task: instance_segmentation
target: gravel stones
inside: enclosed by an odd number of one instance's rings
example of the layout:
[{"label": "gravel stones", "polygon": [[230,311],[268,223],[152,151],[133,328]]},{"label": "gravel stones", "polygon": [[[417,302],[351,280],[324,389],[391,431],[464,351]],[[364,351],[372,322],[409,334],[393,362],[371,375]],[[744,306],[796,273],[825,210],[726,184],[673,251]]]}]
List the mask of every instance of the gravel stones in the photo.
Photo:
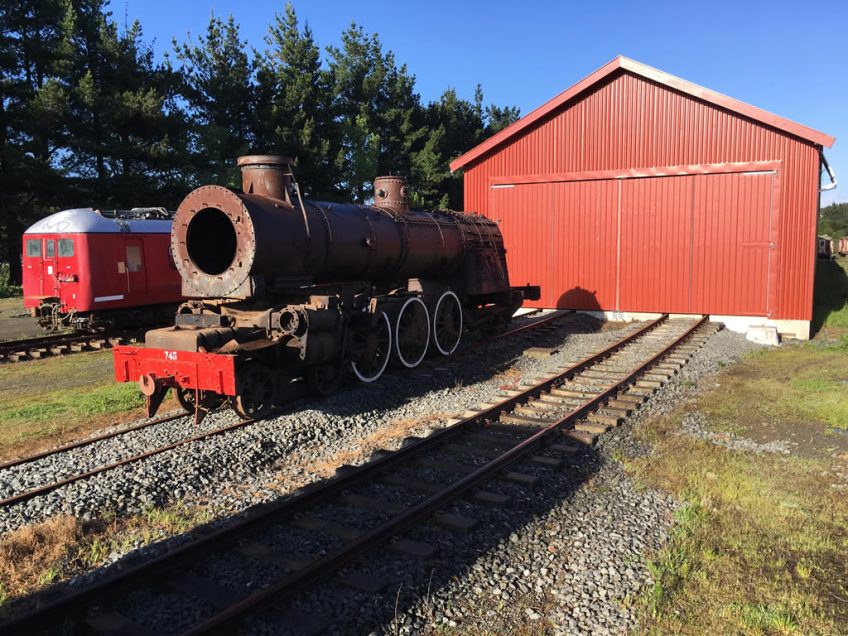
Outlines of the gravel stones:
[{"label": "gravel stones", "polygon": [[[452,532],[429,525],[417,526],[403,537],[438,547],[435,559],[419,560],[387,553],[374,556],[349,570],[388,583],[381,593],[367,593],[336,582],[299,597],[277,614],[257,617],[248,623],[250,633],[285,633],[277,619],[288,612],[325,619],[328,633],[414,633],[439,628],[506,633],[522,627],[566,634],[620,633],[635,626],[632,603],[651,580],[644,561],[663,544],[678,504],[663,493],[636,487],[613,458],[621,454],[636,456],[650,450],[633,438],[631,423],[670,409],[722,365],[734,360],[751,344],[735,334],[719,332],[694,354],[688,365],[622,426],[603,435],[598,446],[566,457],[561,471],[522,461],[513,470],[542,477],[540,487],[531,489],[500,480],[487,483],[485,489],[510,495],[509,505],[484,506],[466,497],[444,511],[480,521],[471,533]],[[509,388],[589,354],[622,337],[620,332],[587,333],[597,327],[593,319],[572,317],[573,332],[563,328],[553,342],[559,352],[543,359],[518,356],[522,348],[511,340],[470,353],[460,361],[412,374],[399,374],[376,387],[358,386],[307,408],[175,450],[0,512],[0,528],[9,528],[68,509],[79,514],[96,514],[104,509],[131,512],[148,502],[162,503],[180,498],[205,503],[222,516],[290,491],[284,484],[310,482],[323,476],[317,465],[341,455],[358,464],[368,458],[349,454],[369,436],[401,420],[413,420],[403,435],[420,434],[445,425],[448,415],[487,402],[498,389]],[[332,549],[339,543],[289,526],[268,531],[262,541],[286,552],[315,557]],[[266,584],[270,572],[248,560],[225,558],[209,565],[209,576],[245,585]],[[157,596],[129,602],[128,609],[149,625],[169,624],[174,602]],[[366,528],[374,514],[340,505],[326,514],[335,522]],[[398,502],[393,487],[370,483],[361,493]],[[220,426],[234,416],[223,411],[206,419]],[[385,446],[399,448],[403,437],[386,437]],[[407,492],[405,504],[414,504],[419,498]],[[185,610],[188,614],[207,611],[202,606]],[[154,555],[162,546],[143,549]]]},{"label": "gravel stones", "polygon": [[685,415],[682,421],[682,427],[686,434],[696,438],[705,440],[717,445],[736,451],[752,452],[756,454],[771,453],[790,455],[792,443],[784,440],[777,440],[764,443],[759,443],[747,438],[741,437],[731,432],[715,432],[710,429],[709,422],[706,416],[699,412],[692,412]]},{"label": "gravel stones", "polygon": [[[410,372],[400,369],[373,385],[355,384],[335,395],[297,410],[202,440],[151,457],[63,487],[20,504],[0,509],[0,533],[63,513],[86,520],[102,514],[132,514],[180,500],[206,505],[219,515],[229,514],[289,492],[282,484],[307,482],[317,477],[313,469],[320,460],[328,461],[359,446],[365,437],[402,420],[414,424],[406,433],[424,435],[432,428],[444,427],[449,416],[480,404],[514,377],[529,378],[562,362],[564,356],[583,356],[615,339],[615,332],[594,333],[599,323],[587,316],[566,316],[566,326],[550,335],[536,333],[526,337],[556,344],[561,353],[543,362],[520,356],[523,347],[520,338],[509,338],[490,343],[467,342],[461,358],[435,360],[433,365]],[[195,433],[192,418],[186,417],[0,471],[0,498],[170,443]],[[230,409],[208,415],[197,432],[207,431],[239,421]],[[398,440],[387,437],[388,447],[397,447]]]}]

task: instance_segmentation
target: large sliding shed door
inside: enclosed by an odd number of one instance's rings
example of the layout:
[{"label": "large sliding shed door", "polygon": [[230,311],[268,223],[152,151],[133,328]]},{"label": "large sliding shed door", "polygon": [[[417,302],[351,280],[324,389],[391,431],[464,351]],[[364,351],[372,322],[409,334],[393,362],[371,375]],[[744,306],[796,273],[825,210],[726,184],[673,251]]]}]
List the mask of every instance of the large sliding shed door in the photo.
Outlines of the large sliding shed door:
[{"label": "large sliding shed door", "polygon": [[490,216],[500,223],[507,250],[507,259],[513,284],[541,284],[542,296],[536,306],[645,312],[696,313],[740,315],[770,315],[776,295],[776,264],[773,258],[777,231],[776,212],[773,208],[775,171],[741,171],[642,177],[606,178],[535,183],[497,184],[490,191]]},{"label": "large sliding shed door", "polygon": [[690,304],[689,292],[691,276],[691,261],[690,252],[692,220],[692,186],[690,177],[663,177],[620,180],[621,206],[619,277],[619,307],[627,311],[688,313]]},{"label": "large sliding shed door", "polygon": [[776,304],[776,262],[772,259],[777,233],[776,212],[773,208],[774,172],[750,172],[694,176],[691,306],[691,312],[733,315],[769,316]]}]

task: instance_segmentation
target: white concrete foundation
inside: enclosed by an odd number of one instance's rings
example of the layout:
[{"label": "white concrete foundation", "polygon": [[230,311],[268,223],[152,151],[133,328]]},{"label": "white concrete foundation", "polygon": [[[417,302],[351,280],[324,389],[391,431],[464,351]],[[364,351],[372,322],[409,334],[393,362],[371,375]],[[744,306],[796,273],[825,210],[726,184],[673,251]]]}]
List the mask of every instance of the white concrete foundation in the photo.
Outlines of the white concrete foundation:
[{"label": "white concrete foundation", "polygon": [[[794,338],[800,340],[810,340],[810,321],[800,320],[777,320],[764,317],[744,316],[710,315],[709,322],[719,322],[732,331],[745,334],[753,327],[774,327],[780,338]],[[634,321],[643,321],[655,319],[662,315],[661,313],[643,312],[629,312],[581,310],[580,313],[585,313],[604,320],[629,322]],[[686,318],[697,319],[700,315],[694,314],[669,314],[673,318]]]},{"label": "white concrete foundation", "polygon": [[772,346],[778,346],[780,343],[778,332],[776,327],[770,326],[754,325],[749,328],[746,334],[746,339],[754,343]]}]

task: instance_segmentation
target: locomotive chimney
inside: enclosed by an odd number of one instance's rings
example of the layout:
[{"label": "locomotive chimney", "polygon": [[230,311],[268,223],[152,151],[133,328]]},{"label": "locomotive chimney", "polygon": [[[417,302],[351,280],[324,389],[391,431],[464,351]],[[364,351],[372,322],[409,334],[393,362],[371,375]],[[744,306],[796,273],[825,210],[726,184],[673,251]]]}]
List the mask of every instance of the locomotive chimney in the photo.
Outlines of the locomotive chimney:
[{"label": "locomotive chimney", "polygon": [[375,179],[374,184],[374,206],[378,208],[386,210],[393,213],[401,213],[409,211],[406,181],[405,177],[395,176],[380,176]]},{"label": "locomotive chimney", "polygon": [[290,166],[292,162],[291,158],[275,155],[250,155],[238,157],[237,164],[242,170],[242,188],[245,193],[269,197],[285,201],[291,204],[290,196],[291,176]]}]

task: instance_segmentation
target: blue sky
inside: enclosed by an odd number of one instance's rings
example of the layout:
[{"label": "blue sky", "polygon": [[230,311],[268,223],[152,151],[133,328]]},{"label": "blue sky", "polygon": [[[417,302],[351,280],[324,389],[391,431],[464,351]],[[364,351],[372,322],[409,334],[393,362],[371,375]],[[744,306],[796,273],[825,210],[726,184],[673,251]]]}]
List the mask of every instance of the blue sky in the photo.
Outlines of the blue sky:
[{"label": "blue sky", "polygon": [[[848,1],[787,2],[711,1],[638,2],[440,1],[311,0],[293,2],[300,19],[308,21],[320,46],[338,44],[340,34],[353,20],[380,36],[383,43],[416,77],[417,90],[425,101],[436,99],[446,87],[455,87],[460,95],[471,99],[476,83],[482,83],[487,103],[519,106],[524,115],[618,55],[621,54],[837,137],[837,143],[825,153],[841,184],[837,190],[823,194],[822,202],[848,201]],[[220,16],[233,15],[241,27],[243,38],[258,49],[275,12],[282,12],[284,1],[260,0],[113,0],[111,9],[119,23],[138,18],[158,55],[171,48],[171,39],[184,40],[189,31],[193,37],[203,32],[213,11]]]}]

